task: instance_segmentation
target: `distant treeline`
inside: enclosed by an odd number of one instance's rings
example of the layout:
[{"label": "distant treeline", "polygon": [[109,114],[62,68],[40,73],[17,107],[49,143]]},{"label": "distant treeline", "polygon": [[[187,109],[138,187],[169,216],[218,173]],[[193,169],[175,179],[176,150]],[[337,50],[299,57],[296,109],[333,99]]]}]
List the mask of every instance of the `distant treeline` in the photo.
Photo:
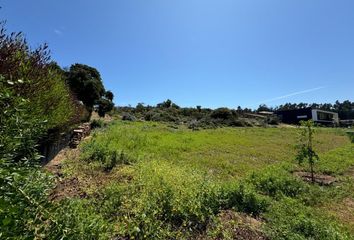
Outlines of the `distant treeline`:
[{"label": "distant treeline", "polygon": [[203,108],[201,106],[191,107],[181,107],[174,103],[169,99],[155,106],[145,105],[143,103],[139,103],[136,107],[116,107],[114,112],[121,115],[123,120],[129,120],[133,121],[138,119],[148,121],[156,121],[169,122],[177,124],[184,124],[193,129],[200,128],[211,128],[221,126],[263,126],[267,124],[278,124],[278,119],[274,116],[256,116],[251,109],[241,109],[240,107],[236,109],[231,109],[223,107],[215,109]]},{"label": "distant treeline", "polygon": [[259,115],[260,112],[275,112],[279,110],[287,110],[300,109],[310,107],[330,111],[338,112],[341,119],[354,119],[354,103],[347,100],[342,102],[336,101],[335,104],[320,104],[312,103],[314,104],[301,103],[297,104],[287,103],[274,108],[269,107],[263,104],[256,109],[243,108],[239,106],[235,109],[231,109],[223,107],[215,109],[205,108],[200,106],[192,107],[181,107],[167,98],[167,100],[154,106],[146,105],[139,103],[134,107],[129,106],[121,107],[116,107],[114,111],[122,116],[123,120],[134,120],[138,119],[148,121],[160,121],[186,124],[191,128],[203,127],[230,126],[263,126],[269,124],[273,125],[279,123],[279,119],[274,115]]}]

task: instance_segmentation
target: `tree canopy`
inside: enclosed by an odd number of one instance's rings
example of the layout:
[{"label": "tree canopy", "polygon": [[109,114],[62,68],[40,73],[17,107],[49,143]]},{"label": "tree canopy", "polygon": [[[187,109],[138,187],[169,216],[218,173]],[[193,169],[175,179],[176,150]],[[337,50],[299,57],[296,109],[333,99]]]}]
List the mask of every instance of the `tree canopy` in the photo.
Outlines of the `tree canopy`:
[{"label": "tree canopy", "polygon": [[[72,91],[76,94],[77,98],[83,102],[88,109],[92,110],[93,105],[105,94],[105,90],[102,82],[100,74],[97,69],[84,64],[77,64],[72,65],[67,73],[67,81]],[[113,99],[113,93],[112,96]]]}]

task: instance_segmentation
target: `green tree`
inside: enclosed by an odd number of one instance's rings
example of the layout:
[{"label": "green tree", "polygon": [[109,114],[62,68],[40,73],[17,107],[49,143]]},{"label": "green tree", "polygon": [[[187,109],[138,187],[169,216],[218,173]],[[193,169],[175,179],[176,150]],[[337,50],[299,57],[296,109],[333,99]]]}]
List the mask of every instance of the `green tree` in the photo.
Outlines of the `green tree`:
[{"label": "green tree", "polygon": [[311,176],[311,180],[313,184],[315,182],[314,173],[314,165],[319,159],[319,158],[316,152],[314,151],[313,146],[313,140],[315,131],[314,127],[314,123],[311,119],[307,121],[301,121],[301,130],[300,134],[299,143],[297,146],[298,151],[296,157],[296,159],[300,165],[305,161],[309,164]]},{"label": "green tree", "polygon": [[97,102],[98,104],[98,114],[100,117],[104,117],[106,113],[112,110],[114,106],[113,102],[107,99],[103,98],[102,98]]},{"label": "green tree", "polygon": [[136,111],[139,112],[144,112],[145,109],[144,104],[145,103],[138,103],[136,106]]},{"label": "green tree", "polygon": [[272,111],[266,104],[263,104],[259,105],[259,106],[257,110],[257,112],[266,111]]},{"label": "green tree", "polygon": [[108,100],[113,101],[114,95],[111,91],[107,90],[109,91],[106,91],[104,95]]},{"label": "green tree", "polygon": [[[46,121],[46,127],[49,129],[59,129],[71,124],[75,114],[74,103],[69,87],[65,83],[65,77],[59,66],[50,60],[50,55],[47,45],[42,45],[35,49],[31,49],[22,33],[15,33],[7,34],[3,24],[0,24],[0,73],[10,84],[7,86],[17,95],[28,100],[28,105],[24,110],[33,118],[39,118]],[[13,84],[19,81],[20,84]]]},{"label": "green tree", "polygon": [[215,119],[228,119],[232,118],[232,113],[229,108],[221,107],[223,108],[218,108],[212,111],[214,112],[211,113],[211,117]]},{"label": "green tree", "polygon": [[90,112],[91,112],[94,104],[105,94],[105,90],[102,82],[100,74],[97,69],[94,68],[87,65],[81,64],[73,64],[67,73],[67,81],[69,85],[71,90],[75,93],[77,98],[82,101]]}]

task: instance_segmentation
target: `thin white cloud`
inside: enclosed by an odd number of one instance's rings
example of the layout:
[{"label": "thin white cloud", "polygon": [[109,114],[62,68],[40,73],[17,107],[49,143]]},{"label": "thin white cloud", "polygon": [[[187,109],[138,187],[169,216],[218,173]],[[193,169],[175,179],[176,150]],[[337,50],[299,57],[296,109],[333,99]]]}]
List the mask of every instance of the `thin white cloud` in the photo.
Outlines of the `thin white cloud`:
[{"label": "thin white cloud", "polygon": [[325,88],[325,86],[321,86],[319,87],[313,88],[300,91],[296,92],[295,92],[281,96],[269,99],[264,100],[260,102],[257,103],[259,104],[266,103],[287,98],[294,96],[303,94],[311,92],[317,91],[321,89]]},{"label": "thin white cloud", "polygon": [[62,35],[64,33],[62,31],[58,29],[54,29],[54,33],[58,35]]}]

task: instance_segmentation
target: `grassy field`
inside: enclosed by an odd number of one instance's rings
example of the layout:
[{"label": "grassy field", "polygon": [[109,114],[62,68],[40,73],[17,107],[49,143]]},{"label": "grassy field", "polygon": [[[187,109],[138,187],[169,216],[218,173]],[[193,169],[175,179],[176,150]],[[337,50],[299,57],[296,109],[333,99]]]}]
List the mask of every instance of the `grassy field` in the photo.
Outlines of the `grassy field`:
[{"label": "grassy field", "polygon": [[223,128],[208,130],[193,131],[183,128],[156,123],[116,121],[106,128],[95,131],[90,139],[81,144],[79,152],[68,156],[63,169],[65,179],[78,178],[78,186],[72,186],[90,197],[80,200],[78,204],[84,204],[108,226],[104,232],[97,235],[102,238],[109,236],[143,239],[232,239],[246,237],[264,239],[353,239],[353,219],[350,214],[354,209],[353,173],[349,170],[354,166],[354,152],[353,145],[343,131],[336,129],[317,128],[315,147],[321,159],[316,168],[316,172],[334,175],[338,180],[334,186],[320,186],[307,183],[293,176],[291,172],[306,169],[298,166],[294,160],[298,128]]}]

